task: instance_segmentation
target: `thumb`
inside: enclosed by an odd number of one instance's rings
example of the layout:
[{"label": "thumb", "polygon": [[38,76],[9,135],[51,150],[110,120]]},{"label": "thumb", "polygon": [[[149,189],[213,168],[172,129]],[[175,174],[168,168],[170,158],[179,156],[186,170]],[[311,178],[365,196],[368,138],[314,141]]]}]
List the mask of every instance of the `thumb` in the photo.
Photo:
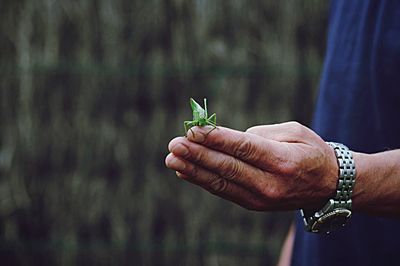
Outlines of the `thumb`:
[{"label": "thumb", "polygon": [[246,132],[260,136],[269,139],[281,142],[298,142],[300,137],[301,139],[307,133],[307,128],[297,122],[286,122],[284,123],[266,125],[254,126],[247,129]]}]

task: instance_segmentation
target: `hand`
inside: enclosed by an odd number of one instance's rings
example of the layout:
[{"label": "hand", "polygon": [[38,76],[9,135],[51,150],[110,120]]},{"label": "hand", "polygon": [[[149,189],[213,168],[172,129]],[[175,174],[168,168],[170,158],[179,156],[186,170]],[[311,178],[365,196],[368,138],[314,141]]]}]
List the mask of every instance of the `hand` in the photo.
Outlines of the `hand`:
[{"label": "hand", "polygon": [[248,209],[264,211],[271,210],[315,209],[322,207],[327,200],[334,195],[338,177],[338,166],[333,149],[311,130],[294,121],[281,124],[252,127],[245,132],[219,127],[208,134],[212,127],[193,127],[193,133],[188,131],[188,137],[177,137],[170,142],[168,148],[171,153],[166,157],[166,166],[176,171],[179,177],[200,186],[214,194],[234,202]]}]

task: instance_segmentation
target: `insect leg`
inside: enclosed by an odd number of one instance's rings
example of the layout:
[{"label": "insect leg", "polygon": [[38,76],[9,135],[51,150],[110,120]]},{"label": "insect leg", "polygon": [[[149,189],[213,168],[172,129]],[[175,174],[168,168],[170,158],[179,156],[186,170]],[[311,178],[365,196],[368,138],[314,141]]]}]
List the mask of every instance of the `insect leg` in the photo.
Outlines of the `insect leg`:
[{"label": "insect leg", "polygon": [[187,132],[189,129],[192,133],[194,137],[194,133],[192,129],[191,129],[192,127],[197,125],[197,121],[184,121],[185,135],[186,136],[187,136]]},{"label": "insect leg", "polygon": [[206,120],[208,126],[209,125],[213,127],[210,131],[207,132],[206,137],[214,130],[218,127],[217,126],[215,122],[216,120],[216,116],[214,113],[211,117],[210,115],[210,118]]},{"label": "insect leg", "polygon": [[207,105],[207,101],[205,97],[204,100],[204,104],[205,114],[205,118],[209,117],[208,116]]},{"label": "insect leg", "polygon": [[184,125],[185,137],[187,133],[187,132],[190,128],[190,123],[193,121],[184,121]]},{"label": "insect leg", "polygon": [[215,113],[211,115],[208,119],[210,121],[214,124],[216,125],[216,114]]}]

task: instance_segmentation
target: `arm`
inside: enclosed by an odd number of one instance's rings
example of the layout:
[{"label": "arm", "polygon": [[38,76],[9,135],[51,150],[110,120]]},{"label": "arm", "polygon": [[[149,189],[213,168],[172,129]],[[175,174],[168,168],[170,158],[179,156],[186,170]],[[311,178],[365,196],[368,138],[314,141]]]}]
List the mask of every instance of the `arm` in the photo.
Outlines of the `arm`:
[{"label": "arm", "polygon": [[377,215],[385,216],[400,217],[400,149],[372,154],[354,153],[354,158],[357,172],[356,177],[356,183],[353,196],[353,207],[354,211],[362,212]]},{"label": "arm", "polygon": [[294,224],[292,224],[289,229],[285,240],[283,244],[278,262],[277,266],[289,266],[291,263],[292,256],[294,243],[295,235],[295,231],[296,229]]},{"label": "arm", "polygon": [[[166,159],[166,165],[172,169],[176,170],[179,177],[201,186],[212,193],[252,210],[274,210],[317,209],[322,207],[326,201],[334,195],[338,177],[338,167],[333,150],[319,136],[309,129],[295,122],[274,125],[253,127],[244,132],[221,127],[207,135],[209,128],[194,127],[195,134],[188,134],[188,138],[176,138],[170,142],[169,147],[170,153]],[[357,173],[353,197],[354,201],[354,210],[371,214],[388,215],[400,217],[400,162],[400,151],[396,150],[370,155],[359,153],[354,153]]]}]

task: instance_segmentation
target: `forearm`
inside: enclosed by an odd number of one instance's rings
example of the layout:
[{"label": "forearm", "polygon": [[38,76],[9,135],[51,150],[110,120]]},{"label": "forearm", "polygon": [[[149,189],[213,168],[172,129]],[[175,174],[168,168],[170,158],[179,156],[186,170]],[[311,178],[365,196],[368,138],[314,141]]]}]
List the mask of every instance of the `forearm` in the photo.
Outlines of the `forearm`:
[{"label": "forearm", "polygon": [[400,217],[400,149],[396,150],[388,151],[372,154],[354,153],[354,157],[357,171],[356,180],[353,196],[353,208],[355,212],[361,212],[376,215],[396,217]]},{"label": "forearm", "polygon": [[296,231],[295,225],[293,222],[290,227],[287,235],[282,247],[281,252],[277,266],[289,266],[291,263],[295,234],[295,229]]}]

